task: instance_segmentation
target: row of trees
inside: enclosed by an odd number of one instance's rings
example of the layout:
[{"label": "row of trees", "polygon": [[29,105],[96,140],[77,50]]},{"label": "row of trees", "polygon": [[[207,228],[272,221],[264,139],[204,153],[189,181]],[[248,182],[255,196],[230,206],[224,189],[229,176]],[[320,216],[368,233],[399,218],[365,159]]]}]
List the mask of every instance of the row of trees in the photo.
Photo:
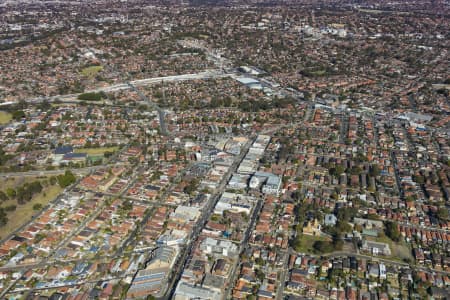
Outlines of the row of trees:
[{"label": "row of trees", "polygon": [[[39,180],[24,184],[14,189],[15,188],[10,187],[5,190],[7,191],[0,191],[0,201],[3,202],[11,199],[16,199],[18,204],[22,205],[32,200],[35,195],[41,193],[46,185],[50,184],[54,185],[57,183],[64,188],[72,184],[76,181],[75,175],[70,171],[66,171],[64,175],[60,175],[56,177],[52,176],[49,180],[39,181]],[[0,207],[0,226],[6,225],[8,221],[7,212],[16,210],[16,205],[10,205],[5,207]],[[42,204],[38,203],[33,206],[33,210],[38,210],[42,209]]]},{"label": "row of trees", "polygon": [[24,184],[24,185],[16,189],[16,197],[18,204],[22,205],[23,204],[30,201],[33,197],[33,196],[42,192],[43,187],[40,181],[35,181],[33,182]]},{"label": "row of trees", "polygon": [[1,201],[5,201],[9,199],[17,199],[18,203],[19,204],[23,204],[31,200],[35,194],[39,193],[42,191],[43,187],[40,181],[36,181],[29,183],[25,183],[24,185],[20,186],[15,189],[10,187],[6,189],[6,192],[0,191],[0,199]]},{"label": "row of trees", "polygon": [[107,98],[107,95],[102,91],[100,92],[93,92],[83,93],[78,96],[79,101],[80,100],[89,101],[99,101]]},{"label": "row of trees", "polygon": [[[44,187],[41,181],[37,180],[32,182],[23,184],[23,185],[16,188],[9,187],[4,191],[0,191],[0,201],[3,202],[11,199],[17,199],[18,204],[24,204],[32,199],[34,195],[42,192]],[[63,189],[76,181],[75,175],[71,171],[66,171],[64,175],[60,175],[56,177],[51,177],[48,182],[45,180],[44,185],[50,184],[54,186],[57,182]]]},{"label": "row of trees", "polygon": [[7,214],[4,208],[0,208],[0,226],[2,226],[6,225],[8,221]]},{"label": "row of trees", "polygon": [[[10,199],[17,199],[17,203],[20,205],[24,204],[32,199],[34,195],[39,193],[42,191],[43,187],[40,181],[34,181],[30,183],[25,183],[24,185],[20,186],[15,189],[11,188],[7,188],[6,192],[0,191],[0,201],[4,202]],[[16,210],[17,206],[15,205],[9,205],[5,207],[0,207],[0,226],[6,225],[8,221],[7,212]]]}]

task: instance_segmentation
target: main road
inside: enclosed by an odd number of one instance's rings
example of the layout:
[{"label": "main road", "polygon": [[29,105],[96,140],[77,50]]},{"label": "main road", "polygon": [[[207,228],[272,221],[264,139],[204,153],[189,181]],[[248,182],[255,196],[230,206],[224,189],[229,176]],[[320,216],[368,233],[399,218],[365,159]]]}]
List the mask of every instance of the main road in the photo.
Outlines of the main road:
[{"label": "main road", "polygon": [[168,287],[164,296],[156,298],[163,300],[171,299],[176,287],[176,284],[181,277],[182,273],[188,262],[194,243],[199,236],[204,226],[213,212],[213,209],[224,190],[231,176],[236,170],[248,151],[255,139],[255,137],[251,137],[243,147],[239,155],[235,158],[233,163],[221,181],[214,194],[210,198],[202,210],[202,214],[194,228],[188,243],[182,255],[178,261],[175,268],[176,270],[173,274],[172,280],[168,283]]}]

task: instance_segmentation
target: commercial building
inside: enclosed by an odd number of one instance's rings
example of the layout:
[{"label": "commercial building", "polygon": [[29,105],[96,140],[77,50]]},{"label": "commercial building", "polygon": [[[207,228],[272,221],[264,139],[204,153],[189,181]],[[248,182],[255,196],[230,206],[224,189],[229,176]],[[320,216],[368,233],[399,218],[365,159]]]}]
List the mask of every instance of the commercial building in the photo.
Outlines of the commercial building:
[{"label": "commercial building", "polygon": [[165,285],[168,276],[178,255],[178,248],[168,246],[164,246],[157,249],[154,256],[145,269],[141,270],[137,273],[127,294],[127,299],[134,299],[161,292]]},{"label": "commercial building", "polygon": [[217,299],[221,299],[222,297],[221,293],[204,287],[199,286],[195,286],[185,282],[180,282],[177,287],[175,291],[174,298],[176,300],[189,300],[193,299],[204,300]]}]

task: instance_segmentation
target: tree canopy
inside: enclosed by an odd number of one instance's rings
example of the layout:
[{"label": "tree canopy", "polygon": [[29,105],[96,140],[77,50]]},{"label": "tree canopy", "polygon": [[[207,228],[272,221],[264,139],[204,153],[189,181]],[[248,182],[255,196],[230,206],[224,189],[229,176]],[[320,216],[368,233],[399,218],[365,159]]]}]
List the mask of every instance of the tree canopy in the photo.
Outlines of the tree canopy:
[{"label": "tree canopy", "polygon": [[385,224],[385,231],[386,235],[394,241],[399,242],[400,240],[401,235],[396,222],[388,221]]},{"label": "tree canopy", "polygon": [[64,175],[60,175],[57,177],[58,183],[62,188],[65,188],[72,184],[76,181],[76,177],[75,176],[71,171],[67,170]]}]

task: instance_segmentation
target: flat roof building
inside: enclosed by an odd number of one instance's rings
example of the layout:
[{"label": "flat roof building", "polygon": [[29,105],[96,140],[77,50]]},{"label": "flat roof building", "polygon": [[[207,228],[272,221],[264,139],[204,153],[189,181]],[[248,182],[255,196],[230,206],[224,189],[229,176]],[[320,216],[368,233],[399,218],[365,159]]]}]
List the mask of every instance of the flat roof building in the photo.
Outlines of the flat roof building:
[{"label": "flat roof building", "polygon": [[196,299],[200,300],[221,299],[223,295],[217,291],[212,290],[204,287],[199,286],[195,286],[185,282],[180,282],[177,287],[175,291],[174,298],[176,300],[187,300]]}]

